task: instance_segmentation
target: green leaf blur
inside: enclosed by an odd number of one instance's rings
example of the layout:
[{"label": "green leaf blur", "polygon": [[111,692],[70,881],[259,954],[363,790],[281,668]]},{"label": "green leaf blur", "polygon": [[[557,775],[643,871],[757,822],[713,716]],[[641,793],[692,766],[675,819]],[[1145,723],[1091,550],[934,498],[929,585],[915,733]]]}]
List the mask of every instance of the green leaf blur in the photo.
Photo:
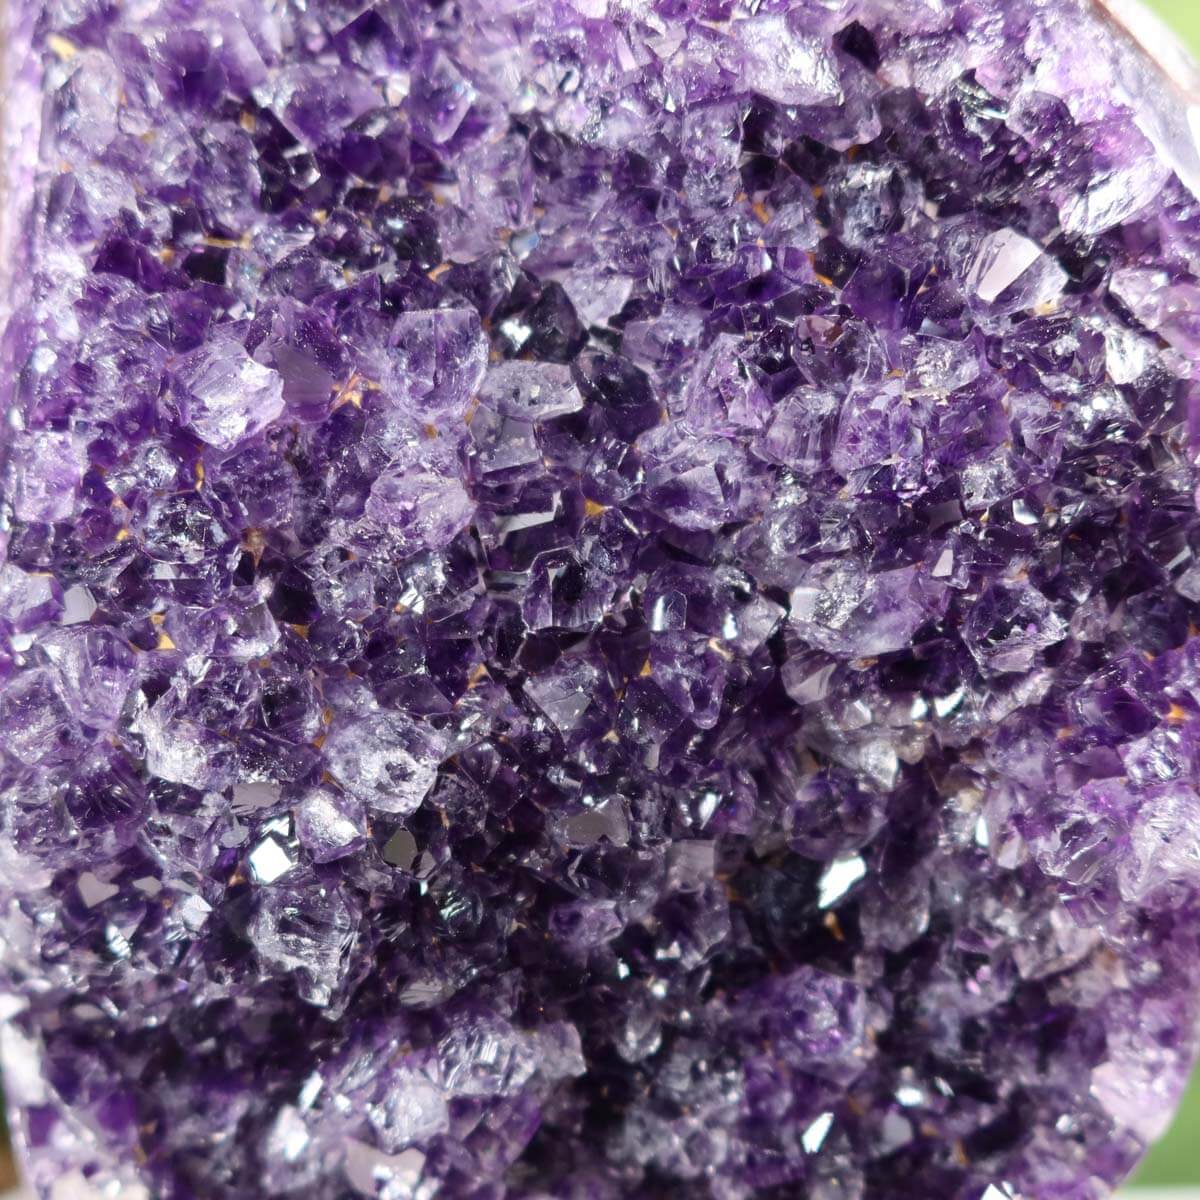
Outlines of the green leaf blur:
[{"label": "green leaf blur", "polygon": [[1200,54],[1200,6],[1193,0],[1150,0],[1150,6],[1155,9],[1171,23],[1175,28],[1190,44],[1195,52]]}]

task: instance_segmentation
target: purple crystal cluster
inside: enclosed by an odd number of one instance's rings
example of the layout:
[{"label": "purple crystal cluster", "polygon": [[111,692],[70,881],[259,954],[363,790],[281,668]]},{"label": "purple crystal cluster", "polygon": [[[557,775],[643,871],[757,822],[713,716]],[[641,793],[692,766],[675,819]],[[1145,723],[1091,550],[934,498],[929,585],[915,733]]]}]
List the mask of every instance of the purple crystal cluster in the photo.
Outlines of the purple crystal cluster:
[{"label": "purple crystal cluster", "polygon": [[1194,1055],[1200,990],[1200,539],[1194,445],[1200,435],[1200,167],[1184,103],[1106,14],[1082,0],[53,0],[13,0],[6,147],[3,523],[0,527],[0,1036],[13,1121],[35,1188],[56,1200],[752,1200],[1100,1200],[1164,1126]]}]

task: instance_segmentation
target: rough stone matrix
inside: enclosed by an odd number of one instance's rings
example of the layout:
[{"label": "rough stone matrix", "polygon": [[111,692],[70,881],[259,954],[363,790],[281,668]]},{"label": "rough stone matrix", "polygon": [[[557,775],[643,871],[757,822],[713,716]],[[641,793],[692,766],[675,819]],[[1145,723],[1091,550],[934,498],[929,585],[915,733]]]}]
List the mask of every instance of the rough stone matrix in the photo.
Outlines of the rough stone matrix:
[{"label": "rough stone matrix", "polygon": [[13,0],[6,148],[3,527],[0,533],[0,1009],[11,1116],[35,1186],[53,1200],[753,1200],[1099,1200],[1164,1126],[1193,1057],[1200,983],[1200,529],[1195,498],[1200,354],[1200,171],[1184,101],[1095,6],[1067,0]]}]

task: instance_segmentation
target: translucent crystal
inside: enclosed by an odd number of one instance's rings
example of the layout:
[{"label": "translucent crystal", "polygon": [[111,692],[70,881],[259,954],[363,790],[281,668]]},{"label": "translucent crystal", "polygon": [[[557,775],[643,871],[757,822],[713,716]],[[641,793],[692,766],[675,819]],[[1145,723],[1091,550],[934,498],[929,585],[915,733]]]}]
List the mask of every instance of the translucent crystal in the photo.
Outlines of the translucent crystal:
[{"label": "translucent crystal", "polygon": [[279,417],[283,409],[283,380],[276,372],[254,361],[234,338],[212,342],[180,364],[178,376],[185,393],[181,405],[185,424],[199,437],[218,450],[231,449],[246,438],[259,433]]},{"label": "translucent crystal", "polygon": [[381,812],[403,815],[416,810],[436,780],[441,748],[437,738],[426,733],[396,714],[376,713],[359,719],[335,724],[324,745],[325,757],[330,770],[339,784],[367,806]]}]

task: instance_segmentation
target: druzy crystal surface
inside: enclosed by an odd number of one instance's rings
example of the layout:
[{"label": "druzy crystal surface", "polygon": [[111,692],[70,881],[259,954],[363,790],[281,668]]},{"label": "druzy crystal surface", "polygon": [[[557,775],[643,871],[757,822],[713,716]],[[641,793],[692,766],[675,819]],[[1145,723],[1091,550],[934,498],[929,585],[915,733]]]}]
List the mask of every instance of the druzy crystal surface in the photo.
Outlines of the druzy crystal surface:
[{"label": "druzy crystal surface", "polygon": [[0,568],[0,1037],[13,1124],[34,1186],[52,1200],[350,1200],[1100,1200],[1164,1126],[1194,1054],[1200,979],[1200,526],[1196,506],[1200,173],[1185,100],[1106,13],[1083,0],[103,0],[11,0],[5,125],[2,564]]}]

